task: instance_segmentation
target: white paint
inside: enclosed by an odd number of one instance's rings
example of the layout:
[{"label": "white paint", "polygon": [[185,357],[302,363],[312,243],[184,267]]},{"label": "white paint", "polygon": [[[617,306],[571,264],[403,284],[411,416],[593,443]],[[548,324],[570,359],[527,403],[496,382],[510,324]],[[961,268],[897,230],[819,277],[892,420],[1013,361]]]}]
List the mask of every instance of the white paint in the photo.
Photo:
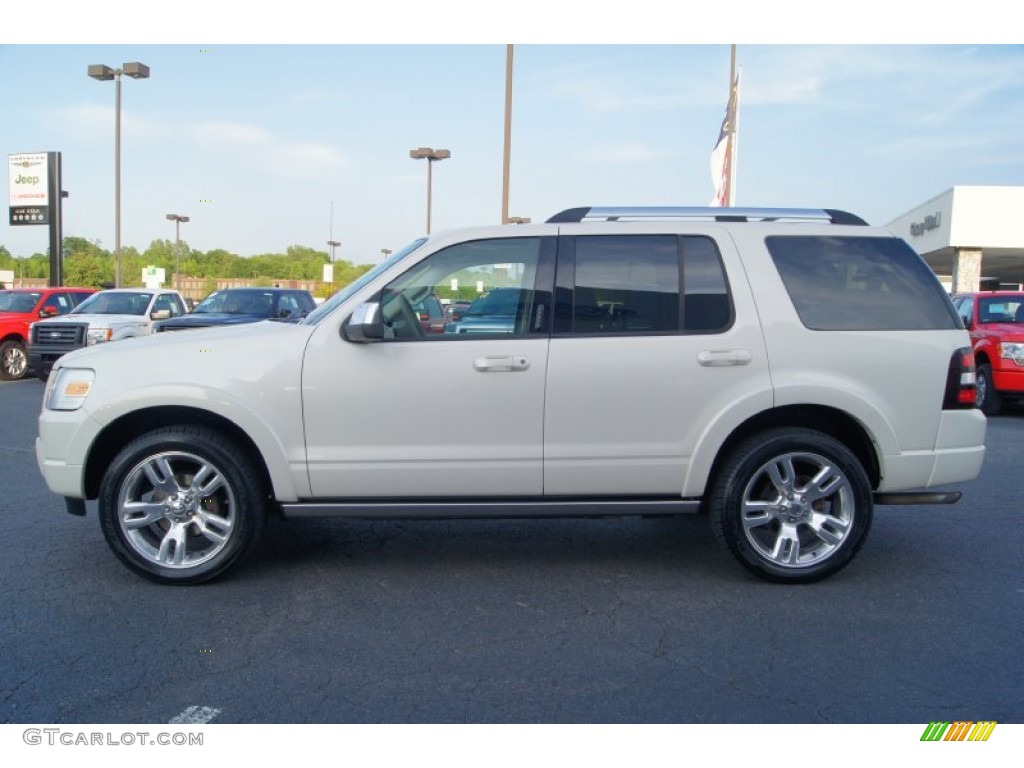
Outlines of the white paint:
[{"label": "white paint", "polygon": [[192,705],[181,713],[169,721],[169,724],[203,724],[209,722],[219,714],[222,710],[209,707]]}]

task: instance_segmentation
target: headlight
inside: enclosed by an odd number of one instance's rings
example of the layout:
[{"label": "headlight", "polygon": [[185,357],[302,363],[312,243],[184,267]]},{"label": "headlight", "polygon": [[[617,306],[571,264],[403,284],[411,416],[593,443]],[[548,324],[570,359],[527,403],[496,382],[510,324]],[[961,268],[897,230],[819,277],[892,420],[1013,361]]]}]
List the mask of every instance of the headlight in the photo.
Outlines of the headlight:
[{"label": "headlight", "polygon": [[87,333],[87,345],[94,345],[98,343],[106,342],[110,340],[112,333],[112,329],[92,329],[90,328]]},{"label": "headlight", "polygon": [[48,384],[45,399],[46,408],[51,410],[70,411],[79,409],[84,403],[91,389],[95,376],[94,371],[90,369],[68,368],[59,368],[52,375]]},{"label": "headlight", "polygon": [[1016,343],[1004,342],[1000,344],[1000,356],[1005,359],[1011,359],[1020,365],[1024,365],[1024,343]]}]

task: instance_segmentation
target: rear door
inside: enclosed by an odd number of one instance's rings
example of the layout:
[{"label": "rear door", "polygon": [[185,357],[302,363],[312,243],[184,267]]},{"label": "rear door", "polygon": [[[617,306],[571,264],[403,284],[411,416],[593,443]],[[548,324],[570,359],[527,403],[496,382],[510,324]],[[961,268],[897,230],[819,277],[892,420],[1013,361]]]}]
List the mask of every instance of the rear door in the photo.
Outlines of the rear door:
[{"label": "rear door", "polygon": [[700,477],[712,455],[702,450],[703,464],[692,489],[686,486],[698,445],[720,441],[743,417],[771,405],[771,392],[766,356],[749,289],[731,241],[711,226],[681,233],[651,229],[645,234],[621,234],[613,223],[567,226],[560,241],[556,289],[556,316],[550,350],[545,417],[545,494],[559,496],[675,496],[701,493]]}]

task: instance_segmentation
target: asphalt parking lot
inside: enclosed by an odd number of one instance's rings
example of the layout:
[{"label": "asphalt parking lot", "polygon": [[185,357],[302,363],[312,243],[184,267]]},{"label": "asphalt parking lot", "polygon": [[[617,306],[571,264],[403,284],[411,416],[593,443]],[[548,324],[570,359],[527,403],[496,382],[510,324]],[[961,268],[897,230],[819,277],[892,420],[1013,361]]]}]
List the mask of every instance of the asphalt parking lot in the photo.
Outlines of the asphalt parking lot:
[{"label": "asphalt parking lot", "polygon": [[303,521],[273,523],[261,552],[220,582],[193,588],[158,586],[133,575],[106,548],[92,503],[86,519],[66,515],[61,500],[48,492],[36,468],[33,443],[43,385],[34,379],[0,384],[0,574],[5,594],[0,609],[0,721],[7,723],[167,723],[193,706],[226,723],[922,723],[946,719],[1024,723],[1024,661],[1019,649],[1024,632],[1024,565],[1019,482],[1024,443],[1024,409],[990,420],[986,467],[957,506],[879,508],[865,548],[850,567],[826,582],[798,587],[767,584],[746,573],[716,544],[705,519],[393,522]]}]

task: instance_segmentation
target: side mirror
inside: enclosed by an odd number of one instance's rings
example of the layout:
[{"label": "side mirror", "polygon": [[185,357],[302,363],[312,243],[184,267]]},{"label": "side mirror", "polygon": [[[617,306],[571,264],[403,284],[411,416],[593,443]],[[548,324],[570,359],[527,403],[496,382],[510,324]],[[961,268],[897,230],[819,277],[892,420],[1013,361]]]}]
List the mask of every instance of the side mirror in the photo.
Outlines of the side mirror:
[{"label": "side mirror", "polygon": [[342,335],[346,340],[356,343],[369,343],[384,339],[384,325],[381,318],[380,304],[376,302],[368,302],[358,306],[346,323],[342,327]]},{"label": "side mirror", "polygon": [[48,318],[57,316],[59,313],[57,308],[51,305],[45,305],[39,312],[39,318]]},{"label": "side mirror", "polygon": [[162,310],[157,310],[150,313],[150,318],[153,320],[163,320],[168,319],[172,316],[170,310],[164,309]]}]

